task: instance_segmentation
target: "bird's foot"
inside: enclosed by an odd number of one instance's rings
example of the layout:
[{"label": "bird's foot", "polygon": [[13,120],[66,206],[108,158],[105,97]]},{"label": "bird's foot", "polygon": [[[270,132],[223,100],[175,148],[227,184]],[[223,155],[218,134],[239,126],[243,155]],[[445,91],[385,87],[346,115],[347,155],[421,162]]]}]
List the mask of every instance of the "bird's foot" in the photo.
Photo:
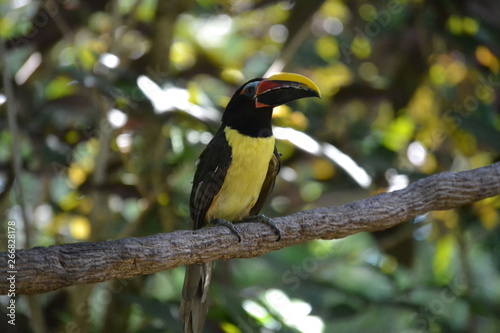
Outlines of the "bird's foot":
[{"label": "bird's foot", "polygon": [[264,223],[271,227],[274,231],[277,236],[276,242],[277,240],[278,242],[281,238],[281,231],[273,220],[263,214],[258,214],[260,215],[256,215],[250,216],[242,220],[244,221],[241,222],[257,222]]},{"label": "bird's foot", "polygon": [[218,219],[214,219],[210,222],[214,225],[217,225],[226,227],[234,234],[238,237],[238,242],[241,242],[241,238],[240,234],[236,228],[235,229],[234,223],[231,222],[224,219],[222,219],[216,218]]}]

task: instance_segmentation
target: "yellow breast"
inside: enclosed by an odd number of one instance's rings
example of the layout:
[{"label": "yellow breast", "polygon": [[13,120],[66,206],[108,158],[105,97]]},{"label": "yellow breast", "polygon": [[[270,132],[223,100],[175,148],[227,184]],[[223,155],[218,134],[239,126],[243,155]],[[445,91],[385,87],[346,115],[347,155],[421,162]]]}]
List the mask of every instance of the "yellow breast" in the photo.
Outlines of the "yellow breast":
[{"label": "yellow breast", "polygon": [[275,140],[273,136],[265,138],[256,138],[243,135],[233,129],[226,127],[225,132],[226,139],[232,150],[232,161],[225,178],[222,186],[218,194],[214,197],[212,205],[207,212],[206,219],[210,221],[215,218],[225,219],[229,221],[236,222],[248,216],[251,209],[255,204],[258,198],[267,173],[270,161],[273,155],[274,150]]}]

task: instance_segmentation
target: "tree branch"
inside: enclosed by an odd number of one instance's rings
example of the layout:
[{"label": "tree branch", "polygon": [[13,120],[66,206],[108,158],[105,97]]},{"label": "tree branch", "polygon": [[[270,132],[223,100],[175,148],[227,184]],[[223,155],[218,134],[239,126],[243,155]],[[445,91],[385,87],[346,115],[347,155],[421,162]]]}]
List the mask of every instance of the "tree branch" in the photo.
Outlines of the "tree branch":
[{"label": "tree branch", "polygon": [[[79,243],[17,251],[15,266],[17,270],[15,287],[18,294],[29,294],[42,293],[77,284],[94,283],[120,278],[128,278],[174,268],[183,265],[215,260],[256,257],[275,250],[317,239],[330,239],[346,237],[353,234],[387,229],[428,211],[451,209],[500,194],[500,161],[489,166],[463,172],[445,172],[416,181],[403,190],[379,194],[363,200],[353,202],[337,207],[319,208],[273,219],[282,231],[281,241],[275,241],[275,234],[268,226],[258,223],[243,223],[236,226],[243,237],[239,244],[237,238],[225,227],[215,227],[192,231],[178,231],[139,238],[130,238],[94,243]],[[9,287],[8,274],[5,268],[0,273],[0,294],[7,294]],[[0,267],[7,267],[7,253],[0,253]]]}]

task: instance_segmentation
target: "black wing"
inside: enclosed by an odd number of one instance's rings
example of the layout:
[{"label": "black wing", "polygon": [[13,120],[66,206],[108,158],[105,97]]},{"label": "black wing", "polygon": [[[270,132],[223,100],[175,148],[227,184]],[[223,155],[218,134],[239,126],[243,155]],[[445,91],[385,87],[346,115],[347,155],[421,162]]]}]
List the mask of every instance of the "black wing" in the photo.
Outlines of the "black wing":
[{"label": "black wing", "polygon": [[262,209],[268,197],[274,186],[276,177],[281,167],[281,160],[280,155],[275,146],[274,153],[270,161],[268,170],[260,193],[257,201],[254,206],[250,211],[250,215],[257,215]]},{"label": "black wing", "polygon": [[205,216],[214,198],[220,190],[224,181],[228,169],[232,161],[231,148],[227,142],[224,131],[224,126],[221,126],[200,156],[194,178],[190,199],[190,214],[193,221],[193,225],[194,229],[198,229],[206,225]]}]

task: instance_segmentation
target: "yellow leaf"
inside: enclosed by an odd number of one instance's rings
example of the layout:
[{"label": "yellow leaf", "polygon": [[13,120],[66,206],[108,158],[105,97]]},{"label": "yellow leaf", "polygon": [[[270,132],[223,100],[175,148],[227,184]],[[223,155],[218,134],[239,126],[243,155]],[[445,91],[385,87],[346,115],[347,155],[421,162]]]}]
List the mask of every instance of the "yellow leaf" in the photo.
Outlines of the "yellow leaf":
[{"label": "yellow leaf", "polygon": [[332,163],[324,159],[315,159],[313,162],[312,166],[312,170],[314,178],[318,180],[326,180],[330,179],[334,176],[335,172],[335,169]]},{"label": "yellow leaf", "polygon": [[441,64],[435,64],[431,66],[429,70],[429,74],[430,78],[435,85],[442,85],[446,83],[446,71],[445,67]]},{"label": "yellow leaf", "polygon": [[233,68],[226,68],[222,70],[221,77],[223,81],[233,84],[241,84],[241,82],[244,82],[244,75],[239,69]]},{"label": "yellow leaf", "polygon": [[83,216],[76,216],[72,217],[69,223],[70,233],[75,239],[85,240],[89,238],[90,234],[91,228],[90,220],[87,218]]},{"label": "yellow leaf", "polygon": [[308,128],[309,122],[307,118],[303,113],[299,111],[295,111],[290,115],[289,119],[290,123],[290,127],[291,127],[298,130],[303,131]]},{"label": "yellow leaf", "polygon": [[326,16],[333,17],[337,18],[343,22],[349,19],[351,15],[349,8],[342,2],[344,1],[336,0],[332,0],[325,2],[321,9],[322,14]]},{"label": "yellow leaf", "polygon": [[196,52],[192,46],[188,43],[184,42],[176,42],[172,44],[170,52],[170,59],[173,65],[179,70],[185,70],[191,67],[195,64],[196,60],[195,56]]},{"label": "yellow leaf", "polygon": [[454,15],[450,16],[447,22],[447,27],[448,29],[452,34],[459,35],[463,32],[464,27],[463,26],[463,22],[460,17],[456,16],[457,15]]},{"label": "yellow leaf", "polygon": [[446,210],[442,211],[434,211],[431,213],[433,218],[443,223],[447,228],[452,229],[456,228],[458,225],[459,217],[456,211],[454,210]]},{"label": "yellow leaf", "polygon": [[369,82],[374,81],[379,77],[378,69],[376,65],[371,62],[363,62],[359,67],[358,71],[361,78]]},{"label": "yellow leaf", "polygon": [[378,15],[377,10],[373,5],[369,4],[363,4],[359,7],[358,11],[362,19],[368,22],[371,22],[376,20]]},{"label": "yellow leaf", "polygon": [[60,200],[59,205],[62,210],[67,211],[71,210],[77,207],[80,203],[80,195],[77,191],[72,191],[67,194]]},{"label": "yellow leaf", "polygon": [[333,59],[338,57],[339,53],[339,49],[337,41],[332,37],[330,36],[323,36],[318,39],[315,45],[316,51],[319,56],[326,61]]},{"label": "yellow leaf", "polygon": [[351,44],[351,50],[354,55],[359,59],[364,59],[369,57],[372,51],[371,45],[370,41],[366,38],[358,36],[356,36],[353,40]]},{"label": "yellow leaf", "polygon": [[223,322],[222,324],[221,322],[221,328],[223,332],[228,333],[241,333],[241,330],[236,326],[231,323],[227,322]]},{"label": "yellow leaf", "polygon": [[491,154],[487,152],[478,152],[469,159],[469,162],[470,168],[476,168],[483,167],[489,165],[493,162],[493,158]]},{"label": "yellow leaf", "polygon": [[46,86],[45,90],[45,94],[48,100],[61,98],[68,95],[74,94],[76,91],[76,85],[70,84],[73,80],[68,77],[64,76],[59,76],[53,80]]},{"label": "yellow leaf", "polygon": [[465,17],[463,20],[463,28],[466,33],[470,35],[476,35],[479,30],[479,23],[476,19],[469,17]]},{"label": "yellow leaf", "polygon": [[407,145],[413,134],[415,125],[411,118],[404,116],[400,116],[393,121],[389,126],[387,130],[384,134],[383,143],[385,147],[391,150],[395,151],[399,151]]},{"label": "yellow leaf", "polygon": [[493,208],[494,207],[488,206],[486,207],[485,207],[481,210],[479,215],[481,223],[485,229],[491,230],[497,227],[500,223],[500,219],[498,211]]},{"label": "yellow leaf", "polygon": [[451,264],[453,256],[456,250],[456,240],[453,235],[448,234],[438,240],[436,244],[436,250],[433,263],[433,272],[436,279],[440,284],[445,284],[449,283],[454,274],[452,273],[451,268]]},{"label": "yellow leaf", "polygon": [[289,116],[291,114],[292,110],[288,105],[282,105],[278,106],[273,109],[273,113],[272,115],[273,119],[276,118],[285,118]]},{"label": "yellow leaf", "polygon": [[73,145],[77,143],[80,139],[80,133],[74,130],[71,130],[67,132],[65,136],[65,141],[69,144]]},{"label": "yellow leaf", "polygon": [[500,208],[500,196],[497,196],[489,198],[477,202],[473,204],[474,210],[478,216],[484,228],[488,230],[492,230],[500,225],[500,218],[498,208]]},{"label": "yellow leaf", "polygon": [[476,48],[476,53],[475,51],[476,58],[481,65],[482,63],[482,65],[490,68],[492,72],[497,73],[499,72],[500,67],[500,63],[498,59],[487,47],[481,45]]},{"label": "yellow leaf", "polygon": [[86,181],[87,175],[85,172],[82,168],[74,164],[68,168],[68,177],[74,186],[76,188]]},{"label": "yellow leaf", "polygon": [[169,204],[170,200],[169,195],[166,193],[160,193],[157,198],[157,202],[162,206],[165,206]]}]

